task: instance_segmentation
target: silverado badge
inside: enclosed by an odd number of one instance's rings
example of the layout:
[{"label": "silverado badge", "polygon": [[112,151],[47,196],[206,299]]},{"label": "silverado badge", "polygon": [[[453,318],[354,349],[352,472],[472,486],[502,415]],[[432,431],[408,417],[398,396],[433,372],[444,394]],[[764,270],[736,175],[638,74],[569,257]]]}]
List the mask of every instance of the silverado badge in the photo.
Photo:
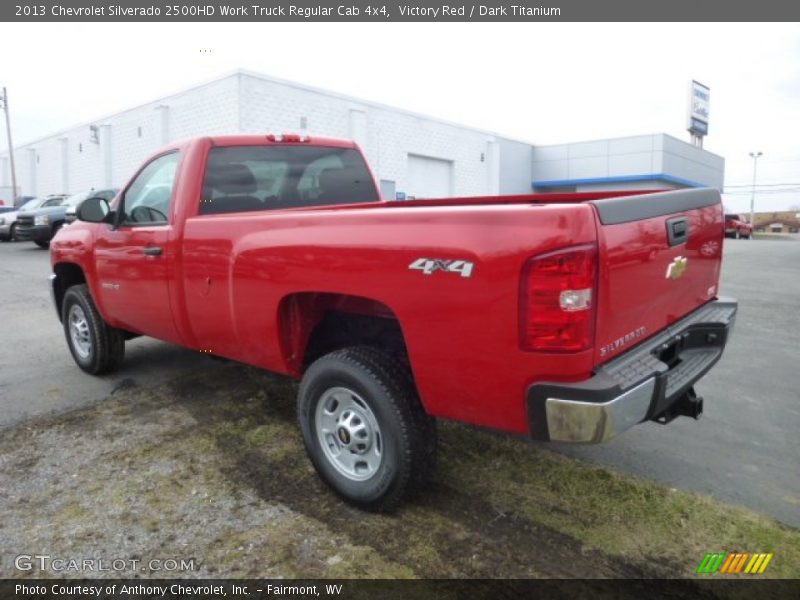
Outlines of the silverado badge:
[{"label": "silverado badge", "polygon": [[666,273],[666,278],[671,279],[677,279],[681,277],[687,269],[688,263],[687,257],[677,256],[668,266]]}]

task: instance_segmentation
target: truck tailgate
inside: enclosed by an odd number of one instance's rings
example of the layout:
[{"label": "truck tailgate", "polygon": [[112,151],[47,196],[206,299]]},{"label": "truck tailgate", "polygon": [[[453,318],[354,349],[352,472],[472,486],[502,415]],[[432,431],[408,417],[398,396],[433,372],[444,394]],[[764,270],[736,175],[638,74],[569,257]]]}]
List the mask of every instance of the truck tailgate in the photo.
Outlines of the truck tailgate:
[{"label": "truck tailgate", "polygon": [[598,289],[595,356],[596,364],[603,363],[643,341],[716,297],[720,270],[724,221],[720,195],[714,189],[692,189],[592,201],[597,213],[600,267]]}]

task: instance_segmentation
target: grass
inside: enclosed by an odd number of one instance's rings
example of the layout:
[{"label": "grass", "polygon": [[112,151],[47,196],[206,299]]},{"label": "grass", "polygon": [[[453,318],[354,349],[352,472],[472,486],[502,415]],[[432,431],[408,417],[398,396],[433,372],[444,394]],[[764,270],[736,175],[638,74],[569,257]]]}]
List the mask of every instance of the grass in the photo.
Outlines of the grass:
[{"label": "grass", "polygon": [[658,483],[614,472],[553,453],[510,438],[503,438],[455,425],[446,425],[441,433],[443,452],[439,475],[469,493],[484,495],[498,511],[521,512],[527,518],[569,535],[598,550],[643,564],[655,562],[672,565],[678,575],[688,576],[693,574],[706,552],[735,551],[775,553],[768,572],[771,577],[800,578],[800,532],[745,508],[731,506],[704,496],[664,486]]}]

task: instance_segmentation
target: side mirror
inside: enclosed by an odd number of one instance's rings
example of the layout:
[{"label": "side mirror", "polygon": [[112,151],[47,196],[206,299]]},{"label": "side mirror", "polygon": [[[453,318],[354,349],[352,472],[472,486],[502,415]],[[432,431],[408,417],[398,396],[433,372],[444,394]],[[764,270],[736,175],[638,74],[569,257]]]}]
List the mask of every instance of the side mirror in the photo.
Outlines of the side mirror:
[{"label": "side mirror", "polygon": [[76,212],[77,219],[87,222],[98,223],[110,222],[113,215],[109,205],[108,201],[100,197],[90,197],[81,203]]}]

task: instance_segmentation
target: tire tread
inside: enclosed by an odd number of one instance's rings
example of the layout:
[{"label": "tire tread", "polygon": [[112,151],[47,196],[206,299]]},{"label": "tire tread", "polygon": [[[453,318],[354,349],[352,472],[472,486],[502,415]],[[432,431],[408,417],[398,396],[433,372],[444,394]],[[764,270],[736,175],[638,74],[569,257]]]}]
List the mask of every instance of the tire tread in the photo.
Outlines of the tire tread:
[{"label": "tire tread", "polygon": [[81,305],[85,312],[96,343],[94,349],[95,357],[91,365],[82,365],[75,359],[79,367],[90,374],[99,375],[114,371],[120,366],[124,359],[125,343],[124,335],[121,331],[106,324],[96,307],[86,284],[77,284],[69,288],[65,294],[62,306],[62,319],[68,344],[72,352],[68,329],[68,309],[71,304],[71,298],[75,297],[77,302]]},{"label": "tire tread", "polygon": [[[411,373],[399,360],[378,348],[367,346],[355,346],[336,350],[315,361],[321,366],[328,361],[347,363],[360,370],[381,388],[394,415],[402,441],[400,445],[404,453],[399,457],[398,478],[384,495],[371,502],[356,502],[360,507],[377,512],[391,511],[406,499],[416,494],[429,483],[436,461],[436,424],[434,419],[425,413],[416,390]],[[298,403],[298,415],[302,427],[303,413],[301,403]],[[301,383],[301,398],[305,388]]]}]

